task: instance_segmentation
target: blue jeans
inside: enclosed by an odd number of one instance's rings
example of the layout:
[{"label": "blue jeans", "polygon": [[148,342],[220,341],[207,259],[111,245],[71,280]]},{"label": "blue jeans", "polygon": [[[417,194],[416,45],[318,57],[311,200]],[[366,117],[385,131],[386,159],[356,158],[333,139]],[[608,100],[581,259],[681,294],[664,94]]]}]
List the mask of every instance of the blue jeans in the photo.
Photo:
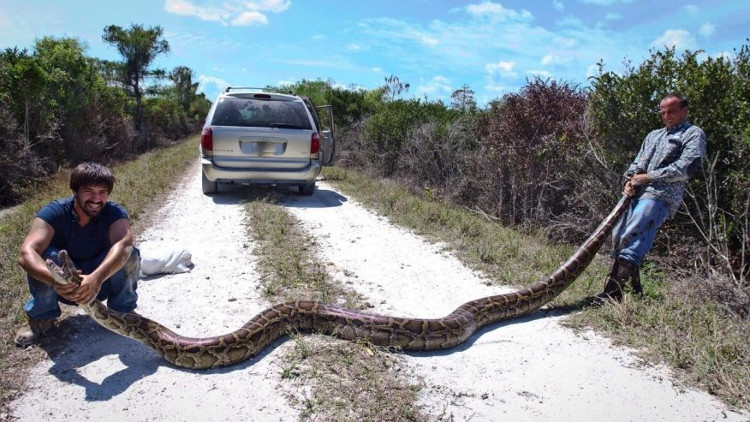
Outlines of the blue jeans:
[{"label": "blue jeans", "polygon": [[613,254],[617,257],[627,260],[639,267],[644,257],[652,248],[657,230],[665,222],[669,215],[669,208],[666,202],[655,199],[633,199],[630,204],[628,209],[613,229]]},{"label": "blue jeans", "polygon": [[[129,312],[136,308],[137,296],[137,281],[140,275],[140,254],[138,249],[133,247],[132,252],[137,258],[138,264],[132,273],[127,273],[124,267],[113,275],[103,283],[97,296],[100,301],[107,300],[107,307],[122,312]],[[52,286],[27,275],[29,289],[32,296],[23,307],[29,319],[48,319],[60,317],[61,311],[58,302],[62,302],[71,305],[76,304],[59,296]],[[77,268],[83,271],[83,274],[88,274],[94,271],[104,259],[108,251],[104,252],[95,258],[82,262],[74,262]],[[57,265],[61,264],[58,257],[59,249],[50,246],[42,255],[42,259],[52,259]]]}]

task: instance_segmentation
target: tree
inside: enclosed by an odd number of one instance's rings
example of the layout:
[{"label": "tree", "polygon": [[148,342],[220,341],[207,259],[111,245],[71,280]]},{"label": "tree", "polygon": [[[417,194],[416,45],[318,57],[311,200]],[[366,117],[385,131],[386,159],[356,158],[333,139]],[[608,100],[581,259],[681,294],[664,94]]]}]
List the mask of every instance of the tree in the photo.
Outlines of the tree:
[{"label": "tree", "polygon": [[23,122],[23,133],[27,147],[31,143],[31,121],[32,107],[39,103],[39,96],[46,89],[47,75],[44,70],[34,58],[25,50],[12,49],[8,48],[0,56],[0,60],[3,70],[3,89],[15,94],[22,100],[22,113],[16,117]]},{"label": "tree", "polygon": [[464,84],[460,89],[454,91],[451,96],[451,108],[464,112],[472,112],[476,110],[477,106],[475,98],[475,92],[470,89],[468,85]]},{"label": "tree", "polygon": [[584,141],[580,124],[587,105],[587,95],[574,84],[536,78],[528,82],[519,92],[506,94],[501,100],[491,102],[489,110],[480,117],[480,130],[494,174],[497,190],[500,196],[495,208],[504,221],[515,224],[536,220],[540,221],[566,213],[570,199],[581,195],[573,194],[573,189],[580,187],[574,168],[576,158],[580,156]]},{"label": "tree", "polygon": [[130,29],[124,29],[116,25],[106,26],[102,37],[105,42],[112,44],[125,59],[122,78],[124,84],[136,101],[136,117],[135,122],[137,130],[142,137],[144,117],[142,99],[143,93],[142,84],[145,78],[160,72],[149,70],[149,66],[158,55],[169,51],[169,45],[167,41],[162,39],[163,29],[159,26],[146,29],[142,26],[133,24]]},{"label": "tree", "polygon": [[403,93],[408,92],[410,85],[409,83],[402,83],[398,77],[394,75],[385,78],[386,85],[384,94],[389,97],[391,101],[395,100],[396,96],[400,95]]},{"label": "tree", "polygon": [[193,70],[184,66],[177,66],[169,75],[169,79],[173,82],[176,99],[184,111],[188,111],[191,103],[196,95],[198,83],[193,83]]}]

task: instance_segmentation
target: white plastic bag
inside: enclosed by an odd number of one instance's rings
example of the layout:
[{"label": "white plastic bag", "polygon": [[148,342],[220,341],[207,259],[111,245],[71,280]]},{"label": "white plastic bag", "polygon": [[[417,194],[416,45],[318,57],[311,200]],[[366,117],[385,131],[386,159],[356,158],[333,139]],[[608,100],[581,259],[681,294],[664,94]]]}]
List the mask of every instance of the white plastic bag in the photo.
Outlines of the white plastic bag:
[{"label": "white plastic bag", "polygon": [[146,276],[158,274],[171,274],[189,272],[192,265],[192,256],[190,252],[184,249],[176,249],[174,250],[166,250],[145,252],[141,250],[141,275]]}]

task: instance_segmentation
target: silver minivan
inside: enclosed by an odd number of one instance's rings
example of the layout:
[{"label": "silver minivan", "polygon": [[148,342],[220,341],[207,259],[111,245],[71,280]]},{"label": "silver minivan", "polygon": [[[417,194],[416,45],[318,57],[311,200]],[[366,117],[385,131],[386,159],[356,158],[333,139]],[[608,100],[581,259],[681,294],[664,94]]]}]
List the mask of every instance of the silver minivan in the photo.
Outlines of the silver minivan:
[{"label": "silver minivan", "polygon": [[[200,152],[202,171],[202,191],[208,195],[217,193],[219,184],[230,183],[297,186],[301,195],[312,195],[315,190],[315,181],[323,166],[332,166],[335,161],[335,146],[333,114],[330,106],[315,107],[308,97],[283,94],[257,88],[228,88],[210,107],[201,135]],[[319,117],[318,109],[326,119],[322,123]]]}]

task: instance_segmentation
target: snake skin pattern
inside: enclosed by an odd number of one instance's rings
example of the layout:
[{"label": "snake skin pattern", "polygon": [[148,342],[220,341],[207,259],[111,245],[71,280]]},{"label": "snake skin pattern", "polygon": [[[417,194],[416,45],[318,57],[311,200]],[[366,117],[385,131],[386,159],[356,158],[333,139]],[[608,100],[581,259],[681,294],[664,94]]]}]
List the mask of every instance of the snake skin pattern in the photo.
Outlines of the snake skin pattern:
[{"label": "snake skin pattern", "polygon": [[[627,206],[630,199],[624,195],[608,216],[571,257],[545,280],[514,292],[486,297],[466,302],[445,317],[432,319],[393,317],[352,310],[324,302],[302,300],[277,304],[261,312],[240,328],[228,334],[203,338],[183,337],[157,322],[136,313],[121,313],[108,308],[97,300],[81,307],[97,322],[108,329],[141,342],[157,351],[167,361],[177,366],[192,369],[208,369],[236,364],[251,358],[277,339],[290,331],[319,332],[349,340],[361,340],[380,346],[411,350],[427,350],[448,349],[463,343],[479,328],[495,322],[528,314],[552,300],[573,282],[589,264]],[[55,280],[60,283],[80,283],[74,265],[65,251],[60,251],[61,267],[48,260],[47,264]]]}]

